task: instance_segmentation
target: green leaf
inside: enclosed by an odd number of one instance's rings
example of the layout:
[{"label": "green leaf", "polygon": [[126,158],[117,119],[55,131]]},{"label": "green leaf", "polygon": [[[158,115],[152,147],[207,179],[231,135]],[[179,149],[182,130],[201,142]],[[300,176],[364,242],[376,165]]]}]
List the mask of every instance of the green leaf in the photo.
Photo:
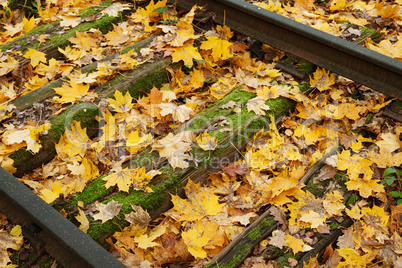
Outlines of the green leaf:
[{"label": "green leaf", "polygon": [[388,186],[392,185],[396,179],[395,177],[387,177],[380,183],[385,184],[385,182]]},{"label": "green leaf", "polygon": [[394,168],[387,168],[384,172],[383,177],[385,177],[385,178],[389,177],[390,174],[395,173],[399,176],[402,176],[402,171]]},{"label": "green leaf", "polygon": [[166,7],[160,7],[152,11],[157,12],[160,14],[162,14],[166,12],[168,8]]},{"label": "green leaf", "polygon": [[402,198],[402,192],[395,191],[391,191],[390,193],[392,197],[397,198]]}]

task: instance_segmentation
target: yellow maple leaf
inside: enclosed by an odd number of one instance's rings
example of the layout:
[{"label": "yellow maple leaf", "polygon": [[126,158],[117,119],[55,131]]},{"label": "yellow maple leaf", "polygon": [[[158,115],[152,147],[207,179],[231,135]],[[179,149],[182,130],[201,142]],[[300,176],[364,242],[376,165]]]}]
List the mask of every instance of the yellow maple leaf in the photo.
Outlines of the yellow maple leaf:
[{"label": "yellow maple leaf", "polygon": [[31,31],[35,26],[35,19],[34,17],[30,17],[32,18],[28,20],[28,19],[24,17],[22,22],[23,24],[23,31],[27,32],[26,33]]},{"label": "yellow maple leaf", "polygon": [[87,95],[89,90],[90,86],[89,84],[86,85],[77,83],[77,81],[73,79],[66,83],[63,83],[62,87],[56,88],[54,88],[55,93],[61,96],[60,98],[54,98],[53,100],[56,102],[64,104],[67,103],[74,103],[79,100],[86,95]]},{"label": "yellow maple leaf", "polygon": [[5,169],[8,172],[12,174],[16,172],[18,170],[13,166],[14,160],[8,157],[4,157],[2,161],[1,162],[1,167]]},{"label": "yellow maple leaf", "polygon": [[398,149],[402,148],[402,143],[399,138],[399,133],[398,135],[391,133],[382,133],[378,136],[382,139],[375,142],[381,149],[387,150],[392,153],[393,152]]},{"label": "yellow maple leaf", "polygon": [[347,215],[353,219],[358,220],[362,217],[361,211],[359,207],[357,206],[359,205],[356,205],[351,209],[346,208],[345,211]]},{"label": "yellow maple leaf", "polygon": [[206,151],[209,150],[215,150],[217,146],[217,141],[215,137],[211,137],[207,131],[206,129],[204,132],[205,133],[200,134],[196,139],[197,143],[202,149]]},{"label": "yellow maple leaf", "polygon": [[202,61],[203,59],[199,52],[197,50],[193,45],[193,41],[188,41],[181,47],[175,48],[173,49],[174,53],[172,55],[172,62],[178,62],[183,59],[184,65],[191,67],[192,65],[193,67],[193,60],[198,60]]},{"label": "yellow maple leaf", "polygon": [[390,216],[386,214],[384,208],[374,205],[371,209],[367,207],[364,207],[361,209],[363,218],[364,216],[369,217],[364,220],[374,227],[375,227],[379,229],[387,230],[388,223]]},{"label": "yellow maple leaf", "polygon": [[299,226],[301,228],[311,228],[311,221],[300,221],[300,220],[304,214],[309,214],[310,211],[314,211],[320,214],[323,222],[327,221],[326,220],[326,216],[324,213],[324,209],[321,200],[317,199],[311,192],[301,190],[296,193],[295,197],[296,197],[298,201],[294,201],[290,204],[288,204],[288,208],[290,212],[290,216],[289,223],[290,226],[295,225]]},{"label": "yellow maple leaf", "polygon": [[187,222],[199,220],[207,216],[214,216],[219,214],[223,209],[225,205],[219,203],[219,196],[215,195],[212,189],[202,187],[198,184],[194,184],[190,179],[185,188],[187,199],[183,199],[176,195],[172,195],[172,201],[175,206],[171,209],[172,217],[179,221],[183,221]]},{"label": "yellow maple leaf", "polygon": [[141,150],[149,145],[153,140],[151,133],[149,133],[140,137],[138,131],[133,131],[135,132],[131,132],[126,142],[126,146],[127,150],[131,153],[135,153]]},{"label": "yellow maple leaf", "polygon": [[47,122],[36,128],[30,128],[29,131],[29,135],[32,139],[37,140],[38,140],[40,135],[43,133],[47,132],[51,127],[51,123]]},{"label": "yellow maple leaf", "polygon": [[314,78],[312,79],[310,75],[310,83],[311,87],[315,87],[321,91],[324,91],[330,88],[331,85],[335,84],[335,77],[334,75],[329,73],[329,71],[327,72],[326,73],[325,69],[317,68],[317,69],[313,74]]},{"label": "yellow maple leaf", "polygon": [[88,219],[84,213],[80,208],[78,208],[79,214],[76,216],[75,217],[80,224],[79,229],[83,231],[85,233],[87,233],[87,231],[89,228],[89,223]]},{"label": "yellow maple leaf", "polygon": [[296,254],[299,252],[304,252],[308,251],[312,249],[310,246],[305,244],[302,239],[300,239],[296,238],[291,235],[287,234],[285,234],[287,246],[292,249],[293,253]]},{"label": "yellow maple leaf", "polygon": [[41,52],[31,48],[29,48],[27,52],[23,55],[24,57],[31,60],[31,64],[34,68],[35,67],[39,64],[39,62],[47,63],[46,57],[45,53]]},{"label": "yellow maple leaf", "polygon": [[383,19],[390,18],[398,19],[400,17],[398,13],[400,9],[400,7],[398,4],[394,5],[384,2],[386,1],[381,2],[377,1],[375,4],[375,8],[377,12]]},{"label": "yellow maple leaf", "polygon": [[107,99],[109,103],[109,104],[116,112],[120,113],[124,113],[128,112],[132,109],[134,105],[132,102],[133,99],[128,91],[126,93],[123,97],[123,95],[121,91],[116,91],[116,93],[114,95],[115,99],[109,98]]},{"label": "yellow maple leaf", "polygon": [[105,187],[108,188],[112,186],[117,185],[120,191],[124,191],[129,192],[129,186],[133,184],[135,190],[143,190],[148,192],[152,192],[152,189],[146,186],[152,178],[153,176],[145,173],[145,169],[143,168],[133,169],[125,168],[106,177],[102,179],[106,182]]},{"label": "yellow maple leaf", "polygon": [[6,59],[2,59],[2,61],[0,61],[0,76],[2,76],[10,72],[19,66],[19,61],[15,59],[15,58],[10,55],[8,55],[7,54]]},{"label": "yellow maple leaf", "polygon": [[60,139],[58,144],[56,146],[56,150],[59,156],[66,159],[78,157],[84,157],[86,151],[90,146],[91,141],[87,135],[86,128],[82,129],[80,121],[73,121],[71,125],[71,131],[68,127],[65,132]]},{"label": "yellow maple leaf", "polygon": [[105,37],[107,40],[109,45],[114,46],[119,46],[125,43],[129,40],[129,35],[126,33],[124,31],[119,25],[113,25],[113,30],[108,32],[105,36]]},{"label": "yellow maple leaf", "polygon": [[331,193],[327,193],[324,200],[323,201],[323,205],[327,213],[331,216],[336,216],[334,215],[340,216],[342,215],[342,211],[346,208],[342,201],[343,197],[339,191],[335,190],[335,191]]},{"label": "yellow maple leaf", "polygon": [[278,98],[281,95],[278,93],[278,89],[275,85],[270,87],[264,86],[262,90],[261,89],[257,89],[256,94],[257,92],[257,96],[259,96],[263,98],[265,100]]},{"label": "yellow maple leaf", "polygon": [[66,14],[60,15],[61,20],[60,22],[60,26],[65,28],[66,29],[69,27],[73,28],[80,24],[80,21],[81,17],[77,14],[72,13],[70,14]]},{"label": "yellow maple leaf", "polygon": [[312,11],[314,7],[314,4],[315,0],[295,0],[294,5],[294,7],[301,9],[304,9],[308,11]]},{"label": "yellow maple leaf", "polygon": [[196,221],[195,225],[190,229],[188,229],[181,234],[184,242],[187,246],[188,250],[194,257],[199,258],[206,258],[207,254],[206,249],[212,249],[218,246],[222,246],[225,241],[225,239],[219,230],[219,224],[214,221]]},{"label": "yellow maple leaf", "polygon": [[351,180],[356,180],[359,176],[359,174],[364,174],[365,177],[370,180],[372,178],[373,172],[370,166],[373,162],[371,160],[363,158],[360,155],[356,154],[352,156],[349,150],[344,150],[339,154],[338,155],[338,163],[337,168],[340,170],[346,170]]},{"label": "yellow maple leaf", "polygon": [[30,135],[30,129],[28,128],[23,128],[25,129],[15,130],[8,130],[3,133],[3,140],[2,140],[5,145],[21,144],[23,146],[27,146],[27,149],[32,152],[35,153],[39,152],[39,151],[42,146],[38,141],[39,140],[33,139]]},{"label": "yellow maple leaf", "polygon": [[68,75],[71,71],[73,68],[73,66],[65,64],[63,64],[53,58],[52,57],[49,61],[49,65],[46,65],[42,63],[39,64],[35,70],[35,73],[39,74],[46,77],[46,78],[50,80],[57,76],[59,73],[63,76]]},{"label": "yellow maple leaf", "polygon": [[229,93],[235,88],[236,84],[237,83],[232,83],[234,82],[229,79],[225,78],[221,78],[216,82],[210,86],[210,91],[212,96],[219,100]]},{"label": "yellow maple leaf", "polygon": [[132,69],[139,64],[144,62],[144,61],[139,63],[134,57],[135,57],[135,50],[133,49],[128,52],[119,56],[119,69],[122,70],[130,70]]},{"label": "yellow maple leaf", "polygon": [[58,16],[57,17],[60,7],[58,6],[52,6],[49,4],[45,6],[42,10],[40,3],[39,3],[37,7],[37,10],[40,17],[44,20],[48,22],[53,22],[59,19]]},{"label": "yellow maple leaf", "polygon": [[152,180],[154,176],[161,174],[161,172],[154,170],[148,171],[147,173],[145,168],[138,168],[136,173],[133,179],[133,184],[132,182],[133,188],[134,190],[143,191],[151,193],[154,191],[147,185]]},{"label": "yellow maple leaf", "polygon": [[303,213],[299,220],[303,222],[308,223],[311,225],[311,228],[317,228],[320,226],[325,226],[325,221],[324,223],[325,218],[324,218],[318,213],[310,209],[308,213]]},{"label": "yellow maple leaf", "polygon": [[153,150],[157,150],[159,153],[160,157],[164,157],[168,158],[172,156],[175,152],[176,151],[184,148],[186,152],[187,151],[191,150],[191,145],[192,143],[195,139],[195,134],[191,131],[184,131],[177,134],[176,135],[170,132],[167,136],[159,140],[153,144]]},{"label": "yellow maple leaf", "polygon": [[104,110],[106,111],[101,111],[102,116],[99,126],[102,131],[102,135],[99,140],[101,143],[105,144],[109,141],[114,141],[116,140],[117,130],[117,125],[115,116],[107,109]]},{"label": "yellow maple leaf", "polygon": [[367,48],[376,51],[380,53],[399,60],[402,59],[402,40],[400,37],[397,42],[393,43],[388,39],[383,40],[379,43],[378,44],[371,42],[367,41],[366,44]]},{"label": "yellow maple leaf", "polygon": [[41,87],[49,82],[47,78],[45,77],[40,77],[37,75],[36,75],[32,77],[23,85],[27,88],[26,94],[27,93],[36,89],[40,87]]},{"label": "yellow maple leaf", "polygon": [[77,49],[85,51],[89,51],[94,48],[97,48],[98,46],[96,41],[89,33],[85,32],[78,32],[77,30],[76,35],[76,37],[71,37],[68,39],[73,45],[74,43],[73,47],[77,48]]},{"label": "yellow maple leaf", "polygon": [[0,267],[8,267],[7,263],[12,262],[9,258],[9,253],[8,255],[7,249],[12,249],[18,251],[21,247],[23,244],[23,240],[24,240],[23,236],[13,236],[6,231],[4,230],[0,230],[0,256],[3,258],[0,258]]},{"label": "yellow maple leaf", "polygon": [[51,189],[47,189],[47,188],[40,190],[41,195],[40,197],[45,201],[48,203],[50,203],[52,202],[59,197],[59,195],[63,193],[64,194],[62,190],[60,185],[57,183],[53,183]]},{"label": "yellow maple leaf", "polygon": [[58,50],[58,51],[64,55],[65,55],[66,58],[71,61],[74,61],[84,56],[85,55],[85,51],[74,48],[71,48],[70,46],[66,46],[64,50],[63,49],[59,47]]},{"label": "yellow maple leaf", "polygon": [[364,198],[367,198],[375,193],[383,193],[385,192],[384,187],[384,185],[379,184],[379,181],[374,179],[370,179],[360,178],[358,177],[345,183],[349,191],[350,190],[358,190],[360,195]]},{"label": "yellow maple leaf", "polygon": [[340,253],[338,254],[346,260],[343,262],[339,262],[339,263],[336,267],[336,268],[347,267],[363,267],[370,263],[370,261],[377,255],[373,254],[370,254],[371,251],[367,249],[364,251],[368,252],[366,251],[370,252],[363,256],[361,256],[353,249],[345,247],[346,248],[343,248],[335,249]]},{"label": "yellow maple leaf", "polygon": [[142,23],[145,27],[145,32],[150,32],[154,31],[157,27],[151,27],[149,23],[159,20],[159,15],[158,11],[155,11],[159,8],[162,8],[166,6],[167,0],[157,1],[159,2],[154,3],[154,0],[150,0],[152,1],[146,6],[146,8],[139,7],[135,13],[130,17],[134,22],[138,22]]},{"label": "yellow maple leaf", "polygon": [[151,247],[159,246],[161,244],[157,242],[152,242],[156,239],[166,233],[166,225],[163,224],[159,225],[153,230],[148,234],[144,234],[137,236],[134,238],[134,242],[138,243],[137,247],[144,249]]},{"label": "yellow maple leaf", "polygon": [[212,54],[211,54],[215,62],[216,62],[220,60],[225,60],[231,58],[233,55],[230,50],[230,48],[232,45],[232,43],[226,40],[221,39],[218,37],[216,37],[212,36],[214,37],[206,37],[207,41],[202,42],[200,48],[204,50],[208,50],[212,49]]},{"label": "yellow maple leaf", "polygon": [[353,4],[354,1],[351,1],[349,2],[345,0],[333,0],[331,1],[330,10],[333,11],[339,11],[344,9]]}]

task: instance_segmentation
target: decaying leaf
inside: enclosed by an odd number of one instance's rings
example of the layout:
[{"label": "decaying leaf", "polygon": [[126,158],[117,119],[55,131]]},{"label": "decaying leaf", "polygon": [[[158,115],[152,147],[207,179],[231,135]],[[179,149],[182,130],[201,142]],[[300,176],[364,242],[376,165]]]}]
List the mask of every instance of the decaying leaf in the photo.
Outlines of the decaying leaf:
[{"label": "decaying leaf", "polygon": [[106,204],[104,204],[96,202],[94,205],[94,210],[98,210],[100,212],[96,214],[92,217],[96,220],[101,220],[102,224],[109,220],[113,219],[114,217],[118,215],[123,205],[119,203],[113,200],[114,201],[111,201]]}]

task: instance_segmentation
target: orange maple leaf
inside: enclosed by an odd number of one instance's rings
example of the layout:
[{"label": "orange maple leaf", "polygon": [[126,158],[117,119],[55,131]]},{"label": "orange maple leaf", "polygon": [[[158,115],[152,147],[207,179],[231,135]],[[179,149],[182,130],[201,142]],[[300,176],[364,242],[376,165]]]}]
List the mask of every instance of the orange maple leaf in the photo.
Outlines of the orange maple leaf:
[{"label": "orange maple leaf", "polygon": [[60,98],[54,98],[53,100],[56,102],[64,104],[65,103],[74,103],[78,100],[87,95],[90,87],[89,83],[85,85],[81,83],[77,83],[77,80],[73,79],[72,78],[69,82],[63,83],[62,87],[58,88],[54,88],[55,93],[61,96]]}]

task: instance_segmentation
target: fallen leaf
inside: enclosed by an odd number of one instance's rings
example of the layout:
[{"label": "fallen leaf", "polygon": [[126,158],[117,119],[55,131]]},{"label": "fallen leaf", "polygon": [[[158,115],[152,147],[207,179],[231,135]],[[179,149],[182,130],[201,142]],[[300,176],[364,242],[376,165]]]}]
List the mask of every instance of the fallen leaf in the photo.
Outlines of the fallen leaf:
[{"label": "fallen leaf", "polygon": [[114,217],[118,215],[123,205],[119,203],[113,200],[114,201],[111,201],[106,204],[95,202],[94,207],[95,208],[92,209],[100,211],[98,212],[100,213],[94,214],[93,218],[96,220],[101,220],[102,224],[109,220],[113,219]]},{"label": "fallen leaf", "polygon": [[79,207],[78,210],[79,214],[76,216],[75,217],[80,224],[79,229],[83,231],[84,233],[88,233],[87,232],[89,228],[89,221],[88,219],[84,213]]}]

